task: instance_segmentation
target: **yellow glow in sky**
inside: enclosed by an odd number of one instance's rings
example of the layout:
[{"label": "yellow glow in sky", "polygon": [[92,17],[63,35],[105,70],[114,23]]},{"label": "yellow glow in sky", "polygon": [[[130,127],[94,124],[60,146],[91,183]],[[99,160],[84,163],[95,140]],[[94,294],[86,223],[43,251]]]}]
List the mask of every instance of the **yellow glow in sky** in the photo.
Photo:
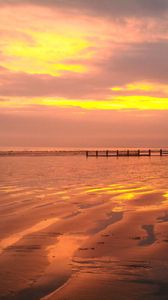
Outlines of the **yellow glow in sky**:
[{"label": "yellow glow in sky", "polygon": [[[2,49],[4,56],[6,57],[4,61],[1,62],[1,66],[5,67],[12,71],[19,72],[24,72],[30,74],[46,74],[54,76],[58,76],[64,71],[68,71],[72,72],[83,73],[87,71],[88,67],[84,64],[82,60],[88,58],[93,54],[89,48],[91,46],[90,42],[82,37],[76,37],[72,35],[66,35],[66,33],[62,35],[55,33],[39,32],[37,33],[31,33],[32,42],[28,41],[20,40],[9,40],[7,44]],[[77,60],[80,63],[71,62],[71,61]]]},{"label": "yellow glow in sky", "polygon": [[121,85],[121,87],[119,86],[114,87],[110,90],[115,91],[153,91],[154,87],[153,84],[147,83],[131,83],[129,84],[128,84],[122,87]]},{"label": "yellow glow in sky", "polygon": [[70,100],[64,99],[60,100],[48,99],[44,99],[38,100],[37,98],[37,103],[43,105],[53,106],[70,107],[79,107],[83,109],[90,110],[111,110],[128,109],[149,110],[161,110],[168,109],[168,98],[158,98],[146,96],[138,96],[134,95],[136,96],[119,96],[112,99],[97,101],[99,100]]},{"label": "yellow glow in sky", "polygon": [[140,96],[137,95],[133,96],[117,96],[113,98],[109,99],[101,100],[94,100],[80,99],[76,100],[72,99],[56,98],[26,98],[15,98],[11,100],[6,99],[0,102],[0,107],[25,107],[37,105],[44,106],[54,107],[67,108],[72,108],[77,107],[86,110],[163,110],[168,109],[168,98],[163,98],[147,96]]},{"label": "yellow glow in sky", "polygon": [[139,91],[148,92],[159,92],[168,93],[168,85],[161,84],[157,83],[147,82],[136,82],[134,83],[130,83],[124,86],[118,86],[111,88],[112,91],[121,92],[123,91],[128,92],[126,91],[130,92],[134,91],[141,92]]}]

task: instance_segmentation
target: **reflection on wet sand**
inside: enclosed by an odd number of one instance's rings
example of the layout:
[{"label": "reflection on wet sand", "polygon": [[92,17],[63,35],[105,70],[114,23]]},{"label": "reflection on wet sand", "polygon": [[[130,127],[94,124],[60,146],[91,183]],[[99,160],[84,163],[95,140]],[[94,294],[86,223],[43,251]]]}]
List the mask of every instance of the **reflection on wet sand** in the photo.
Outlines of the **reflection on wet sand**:
[{"label": "reflection on wet sand", "polygon": [[[0,188],[1,202],[0,207],[1,217],[7,224],[0,223],[0,232],[3,237],[0,243],[0,299],[9,300],[36,300],[40,299],[57,300],[62,299],[95,300],[99,299],[103,300],[112,299],[117,300],[124,299],[139,300],[143,299],[150,300],[168,300],[168,257],[167,253],[168,241],[168,200],[166,182],[161,184],[156,181],[157,177],[150,176],[151,181],[137,180],[138,175],[130,175],[129,181],[125,176],[120,184],[120,178],[105,180],[101,179],[93,183],[87,178],[85,184],[54,185],[50,186],[43,183],[40,187],[19,186],[19,181],[12,186],[8,185]],[[146,161],[145,168],[151,168],[150,162]],[[78,177],[72,180],[78,181]],[[107,171],[110,166],[106,165]]]},{"label": "reflection on wet sand", "polygon": [[20,232],[10,236],[9,237],[2,240],[1,239],[0,246],[0,254],[7,248],[20,241],[25,236],[41,231],[46,228],[55,223],[58,221],[58,218],[53,218],[51,219],[45,220],[40,222],[32,227]]}]

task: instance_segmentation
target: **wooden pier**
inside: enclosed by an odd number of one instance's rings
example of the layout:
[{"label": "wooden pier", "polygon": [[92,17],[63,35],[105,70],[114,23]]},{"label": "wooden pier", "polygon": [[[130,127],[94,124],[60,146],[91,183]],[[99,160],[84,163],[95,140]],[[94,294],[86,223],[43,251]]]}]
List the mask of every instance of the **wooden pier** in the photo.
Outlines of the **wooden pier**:
[{"label": "wooden pier", "polygon": [[125,150],[104,150],[106,151],[100,150],[91,151],[86,151],[86,157],[140,157],[149,156],[147,157],[154,156],[168,156],[168,149],[157,149],[159,150],[152,149],[146,150],[148,149],[144,149],[132,150],[129,149]]}]

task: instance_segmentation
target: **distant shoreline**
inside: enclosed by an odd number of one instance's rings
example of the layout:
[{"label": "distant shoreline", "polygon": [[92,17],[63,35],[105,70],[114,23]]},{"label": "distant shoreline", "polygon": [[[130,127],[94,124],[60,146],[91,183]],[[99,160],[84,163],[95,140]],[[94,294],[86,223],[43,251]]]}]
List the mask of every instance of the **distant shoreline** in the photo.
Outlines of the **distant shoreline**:
[{"label": "distant shoreline", "polygon": [[128,151],[132,152],[137,151],[145,152],[150,151],[153,155],[157,155],[160,151],[160,149],[161,149],[166,152],[168,152],[168,148],[108,148],[102,149],[97,148],[94,148],[90,149],[70,150],[69,149],[65,150],[58,150],[60,149],[52,150],[51,149],[45,150],[0,150],[0,157],[27,156],[76,156],[80,155],[85,156],[88,151],[91,155],[88,156],[96,156],[95,153],[97,152],[100,154],[97,156],[106,156],[107,151],[109,154],[118,151],[121,153],[123,152],[123,153]]}]

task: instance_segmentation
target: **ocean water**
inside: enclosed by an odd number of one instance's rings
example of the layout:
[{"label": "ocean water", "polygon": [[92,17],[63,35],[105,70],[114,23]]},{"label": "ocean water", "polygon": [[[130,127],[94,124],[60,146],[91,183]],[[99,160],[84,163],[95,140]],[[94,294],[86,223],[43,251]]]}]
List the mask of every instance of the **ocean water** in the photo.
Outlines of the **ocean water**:
[{"label": "ocean water", "polygon": [[117,299],[168,299],[168,230],[168,156],[162,157],[127,157],[97,158],[91,157],[86,159],[85,155],[73,155],[68,155],[42,157],[6,156],[0,156],[0,299],[34,300],[43,299],[94,299]]}]

